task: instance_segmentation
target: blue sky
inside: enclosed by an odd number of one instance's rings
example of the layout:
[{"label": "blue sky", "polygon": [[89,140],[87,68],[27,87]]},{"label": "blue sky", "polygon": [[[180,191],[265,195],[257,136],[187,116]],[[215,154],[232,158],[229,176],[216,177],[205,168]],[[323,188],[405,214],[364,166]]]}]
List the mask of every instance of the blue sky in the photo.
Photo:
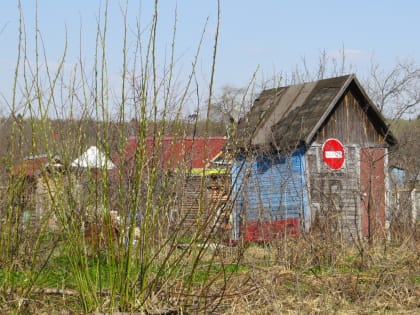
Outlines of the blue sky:
[{"label": "blue sky", "polygon": [[[420,54],[419,32],[420,28],[420,1],[412,0],[401,1],[377,0],[368,1],[298,0],[289,1],[273,0],[258,1],[242,0],[221,0],[221,19],[215,78],[216,91],[225,85],[241,87],[247,84],[256,69],[258,80],[266,80],[279,73],[289,73],[305,59],[309,69],[315,69],[322,51],[330,58],[339,58],[344,48],[347,63],[360,78],[366,75],[372,59],[388,70],[400,59],[413,59],[417,61]],[[207,25],[199,60],[198,75],[207,85],[209,78],[210,66],[216,26],[217,2],[209,0],[160,0],[159,5],[159,18],[157,47],[159,60],[163,65],[165,56],[170,51],[175,12],[177,7],[177,25],[176,54],[179,77],[186,76],[207,20]],[[38,16],[39,30],[46,50],[47,62],[51,65],[57,63],[63,52],[65,33],[68,40],[67,65],[76,64],[81,50],[85,64],[93,63],[96,31],[100,7],[104,7],[104,1],[94,0],[74,0],[70,1],[38,0]],[[16,63],[18,27],[18,11],[16,1],[8,0],[0,3],[0,70],[0,93],[9,100],[14,68]],[[119,78],[122,61],[122,22],[121,5],[125,6],[125,1],[110,1],[109,8],[107,58],[110,77]],[[129,1],[128,23],[129,27],[129,60],[134,54],[136,22],[140,21],[141,29],[146,29],[151,20],[153,12],[153,1]],[[35,1],[22,0],[30,58],[34,59],[34,31]]]}]

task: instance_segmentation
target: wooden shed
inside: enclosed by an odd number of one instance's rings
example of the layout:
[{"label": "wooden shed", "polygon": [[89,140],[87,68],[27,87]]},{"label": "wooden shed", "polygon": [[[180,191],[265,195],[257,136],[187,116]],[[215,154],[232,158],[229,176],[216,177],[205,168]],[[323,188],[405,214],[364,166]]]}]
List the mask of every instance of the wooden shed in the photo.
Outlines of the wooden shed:
[{"label": "wooden shed", "polygon": [[[244,238],[251,241],[266,240],[284,234],[294,234],[316,228],[323,232],[334,232],[345,238],[385,236],[387,228],[388,153],[390,148],[396,144],[396,140],[389,130],[384,118],[370,99],[354,74],[266,90],[259,95],[247,116],[238,123],[239,144],[232,172],[233,189],[235,197],[233,239]],[[342,151],[326,150],[325,145],[330,138],[343,146]],[[338,167],[330,167],[325,161],[332,159],[343,159]]]}]

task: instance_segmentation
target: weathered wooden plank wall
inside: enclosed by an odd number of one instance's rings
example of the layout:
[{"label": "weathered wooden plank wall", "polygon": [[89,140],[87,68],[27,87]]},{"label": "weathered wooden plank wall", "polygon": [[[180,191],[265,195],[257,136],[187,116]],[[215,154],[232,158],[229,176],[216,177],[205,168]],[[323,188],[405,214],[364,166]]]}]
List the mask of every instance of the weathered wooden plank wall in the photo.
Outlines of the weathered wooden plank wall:
[{"label": "weathered wooden plank wall", "polygon": [[337,138],[344,144],[357,144],[362,147],[366,147],[384,145],[384,138],[376,131],[374,126],[364,111],[368,110],[367,104],[361,103],[360,98],[350,89],[339,102],[335,111],[333,111],[331,115],[320,129],[315,140],[317,143],[321,143],[330,138]]},{"label": "weathered wooden plank wall", "polygon": [[386,192],[385,188],[386,174],[385,164],[386,150],[385,148],[362,148],[361,152],[360,171],[360,177],[362,200],[362,233],[363,237],[386,237],[386,230],[385,226],[386,222]]},{"label": "weathered wooden plank wall", "polygon": [[[365,191],[361,186],[361,176],[370,176],[370,169],[368,170],[366,165],[361,168],[361,151],[365,148],[375,148],[385,146],[384,138],[376,129],[366,113],[369,109],[360,96],[350,88],[339,101],[336,108],[320,129],[307,153],[308,173],[310,188],[310,199],[312,219],[322,224],[330,223],[329,227],[339,232],[346,238],[353,238],[359,236],[367,236],[367,213],[362,202]],[[335,138],[341,141],[345,147],[345,164],[342,169],[335,171],[329,169],[322,160],[322,145],[328,138]],[[375,183],[375,193],[384,194],[385,185],[384,158],[376,160],[376,169],[380,169],[382,183]],[[374,197],[381,205],[378,209],[381,225],[384,226],[384,198]]]},{"label": "weathered wooden plank wall", "polygon": [[[230,188],[228,182],[230,182],[230,176],[222,175],[203,176],[197,174],[181,176],[180,180],[176,205],[178,213],[177,217],[178,221],[173,224],[182,223],[181,229],[192,232],[199,228],[208,231],[212,230],[214,224],[218,224],[215,219],[217,214],[217,210],[221,207],[221,205],[227,202],[227,194]],[[223,215],[228,215],[224,213]]]},{"label": "weathered wooden plank wall", "polygon": [[331,170],[322,160],[322,146],[319,144],[315,144],[306,152],[309,189],[310,189],[309,198],[311,213],[312,228],[317,228],[327,232],[337,232],[345,238],[357,237],[361,227],[360,206],[359,160],[360,150],[358,146],[349,146],[345,147],[346,162],[342,169],[338,171]]}]

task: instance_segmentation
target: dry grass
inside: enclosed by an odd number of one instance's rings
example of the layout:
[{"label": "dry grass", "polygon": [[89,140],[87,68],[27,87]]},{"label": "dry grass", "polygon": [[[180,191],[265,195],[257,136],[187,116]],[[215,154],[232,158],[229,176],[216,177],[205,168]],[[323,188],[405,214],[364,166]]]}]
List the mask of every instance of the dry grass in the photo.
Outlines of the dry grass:
[{"label": "dry grass", "polygon": [[[198,278],[192,291],[187,294],[182,294],[182,288],[175,285],[170,288],[163,288],[150,297],[138,314],[417,314],[420,310],[420,248],[418,235],[412,234],[401,241],[379,241],[372,244],[365,243],[359,244],[343,242],[332,238],[327,243],[323,238],[307,236],[287,239],[267,245],[247,245],[243,247],[228,247],[208,250],[203,258],[203,266],[208,265],[208,261],[213,260],[215,266],[226,266],[213,274],[211,281],[202,281]],[[8,304],[1,307],[1,311],[14,310],[20,313],[57,314],[80,314],[82,310],[77,292],[64,287],[60,290],[49,291],[44,288],[34,288],[30,299],[20,299],[18,294],[6,298]],[[236,264],[238,268],[233,271],[228,269]]]},{"label": "dry grass", "polygon": [[[276,246],[251,246],[244,252],[244,264],[250,268],[228,280],[225,298],[217,306],[217,312],[224,314],[373,314],[377,313],[404,314],[418,314],[420,310],[420,254],[418,240],[412,236],[398,244],[379,242],[372,245],[364,244],[365,256],[362,263],[358,246],[347,244],[342,244],[334,249],[332,240],[324,253],[319,248],[318,255],[314,254],[314,239],[309,244],[308,239],[293,239],[279,244],[281,250]],[[322,255],[326,256],[323,264],[318,264]],[[288,256],[280,256],[278,252],[283,253],[288,252]]]}]

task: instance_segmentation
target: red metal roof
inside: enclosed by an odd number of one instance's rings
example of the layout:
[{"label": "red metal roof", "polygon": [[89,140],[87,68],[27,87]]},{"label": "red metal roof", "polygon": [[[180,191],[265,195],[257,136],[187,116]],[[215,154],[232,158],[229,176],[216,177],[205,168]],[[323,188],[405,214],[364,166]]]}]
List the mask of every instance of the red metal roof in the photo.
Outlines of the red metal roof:
[{"label": "red metal roof", "polygon": [[26,176],[30,177],[39,175],[42,171],[54,169],[58,170],[62,168],[62,164],[58,156],[50,157],[46,154],[31,156],[23,158],[24,159],[14,165],[10,171],[10,175],[17,176]]},{"label": "red metal roof", "polygon": [[[165,169],[186,168],[193,168],[191,169],[203,168],[222,151],[222,149],[226,143],[226,137],[210,137],[206,138],[198,137],[187,137],[183,138],[171,137],[163,137],[159,143],[152,137],[146,137],[144,144],[145,159],[150,163],[154,160],[159,166]],[[124,160],[129,165],[134,163],[136,152],[138,149],[139,139],[135,137],[129,137],[128,142],[124,150]],[[119,156],[113,159],[119,165]]]},{"label": "red metal roof", "polygon": [[13,166],[11,173],[13,175],[28,176],[35,176],[38,171],[42,171],[40,170],[45,167],[49,160],[48,157],[44,156],[39,156],[41,157],[26,158],[19,163]]}]

